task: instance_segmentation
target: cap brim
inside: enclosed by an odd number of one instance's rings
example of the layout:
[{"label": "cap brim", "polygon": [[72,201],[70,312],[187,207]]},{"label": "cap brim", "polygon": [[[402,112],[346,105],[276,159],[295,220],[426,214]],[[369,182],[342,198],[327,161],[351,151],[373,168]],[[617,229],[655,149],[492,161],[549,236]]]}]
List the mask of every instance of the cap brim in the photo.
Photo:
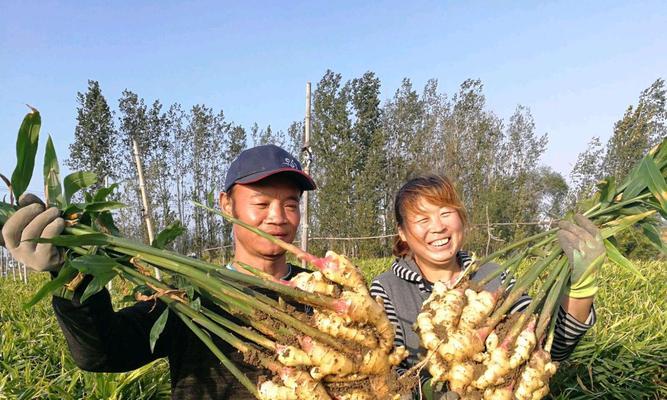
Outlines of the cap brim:
[{"label": "cap brim", "polygon": [[255,173],[237,180],[235,183],[240,184],[248,184],[255,183],[273,175],[280,174],[288,174],[294,178],[295,182],[298,183],[302,190],[314,190],[317,188],[315,183],[311,177],[303,171],[291,168],[283,168],[275,170]]}]

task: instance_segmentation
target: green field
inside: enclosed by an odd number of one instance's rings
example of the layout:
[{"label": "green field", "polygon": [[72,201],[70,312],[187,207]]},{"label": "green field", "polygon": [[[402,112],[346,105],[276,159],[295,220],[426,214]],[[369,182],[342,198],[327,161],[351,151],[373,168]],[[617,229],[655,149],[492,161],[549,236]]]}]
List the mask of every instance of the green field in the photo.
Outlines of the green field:
[{"label": "green field", "polygon": [[[562,399],[667,399],[667,295],[667,262],[637,262],[638,267],[646,278],[645,282],[611,265],[605,267],[601,289],[597,299],[598,323],[580,344],[570,360],[562,365],[552,384],[553,398]],[[168,363],[160,361],[130,373],[118,374],[87,373],[78,369],[71,359],[50,307],[49,301],[44,301],[29,310],[23,310],[21,306],[47,278],[43,275],[31,274],[28,285],[0,277],[0,399],[152,399],[169,398]],[[360,261],[369,278],[382,271],[390,264],[388,260]],[[122,298],[119,282],[115,282],[114,298]]]}]

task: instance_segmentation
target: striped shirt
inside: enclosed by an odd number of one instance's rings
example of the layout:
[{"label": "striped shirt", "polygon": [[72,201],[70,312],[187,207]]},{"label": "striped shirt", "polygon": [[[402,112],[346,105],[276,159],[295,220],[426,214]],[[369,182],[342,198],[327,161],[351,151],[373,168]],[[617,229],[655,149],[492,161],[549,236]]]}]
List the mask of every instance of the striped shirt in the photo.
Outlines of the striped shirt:
[{"label": "striped shirt", "polygon": [[[553,360],[562,361],[568,357],[584,334],[592,327],[596,320],[595,311],[593,307],[585,323],[580,322],[560,307],[557,318],[551,354]],[[373,297],[380,296],[383,300],[385,310],[396,331],[394,343],[397,346],[406,346],[406,333],[399,322],[399,318],[415,323],[417,315],[402,316],[397,314],[394,302],[401,302],[402,298],[391,298],[377,277],[371,284],[370,291]],[[388,271],[383,274],[392,274],[399,279],[409,283],[410,290],[418,291],[423,298],[428,297],[432,291],[432,284],[422,277],[417,268],[410,269],[403,259],[397,259]],[[510,307],[509,314],[526,309],[531,302],[531,298],[524,294]],[[458,251],[457,258],[459,265],[464,269],[472,262],[471,258],[465,251]],[[405,360],[398,368],[399,375],[403,373],[414,364],[415,356]],[[500,283],[506,278],[506,272],[500,275]],[[513,281],[508,285],[508,289],[514,285]],[[470,279],[480,278],[473,274]]]}]

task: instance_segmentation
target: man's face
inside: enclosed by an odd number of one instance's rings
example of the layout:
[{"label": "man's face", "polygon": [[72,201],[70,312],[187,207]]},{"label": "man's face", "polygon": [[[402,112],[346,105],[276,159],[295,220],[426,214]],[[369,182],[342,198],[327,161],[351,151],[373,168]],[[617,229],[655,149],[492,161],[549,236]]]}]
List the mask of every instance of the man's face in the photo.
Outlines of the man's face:
[{"label": "man's face", "polygon": [[[223,198],[223,209],[242,221],[258,228],[288,243],[292,242],[295,238],[300,220],[300,210],[299,206],[301,191],[298,185],[284,175],[278,174],[262,180],[256,183],[243,185],[238,184],[233,187],[231,195],[225,194]],[[272,260],[282,257],[285,251],[276,245],[239,226],[234,226],[235,252],[237,257],[243,256],[258,257],[263,259]]]}]

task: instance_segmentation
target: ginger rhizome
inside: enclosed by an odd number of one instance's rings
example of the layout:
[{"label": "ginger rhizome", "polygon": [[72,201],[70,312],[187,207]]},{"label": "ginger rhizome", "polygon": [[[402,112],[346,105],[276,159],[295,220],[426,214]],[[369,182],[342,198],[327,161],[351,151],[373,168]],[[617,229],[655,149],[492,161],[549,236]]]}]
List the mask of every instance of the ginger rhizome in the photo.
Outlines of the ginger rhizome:
[{"label": "ginger rhizome", "polygon": [[[516,268],[510,268],[504,282],[492,292],[484,288],[498,274],[498,270],[480,281],[472,281],[467,277],[452,285],[442,282],[435,282],[431,296],[425,302],[415,324],[415,330],[420,336],[425,352],[425,362],[434,382],[446,382],[448,389],[458,393],[462,399],[512,399],[516,398],[538,400],[548,393],[548,381],[556,369],[556,364],[551,362],[549,354],[541,345],[547,326],[553,322],[553,313],[561,290],[569,272],[565,259],[555,249],[552,254],[519,279],[512,289],[507,291]],[[528,289],[540,275],[549,272],[542,286],[527,309],[510,315],[507,314],[511,307]],[[538,305],[543,307],[537,314]]]}]

